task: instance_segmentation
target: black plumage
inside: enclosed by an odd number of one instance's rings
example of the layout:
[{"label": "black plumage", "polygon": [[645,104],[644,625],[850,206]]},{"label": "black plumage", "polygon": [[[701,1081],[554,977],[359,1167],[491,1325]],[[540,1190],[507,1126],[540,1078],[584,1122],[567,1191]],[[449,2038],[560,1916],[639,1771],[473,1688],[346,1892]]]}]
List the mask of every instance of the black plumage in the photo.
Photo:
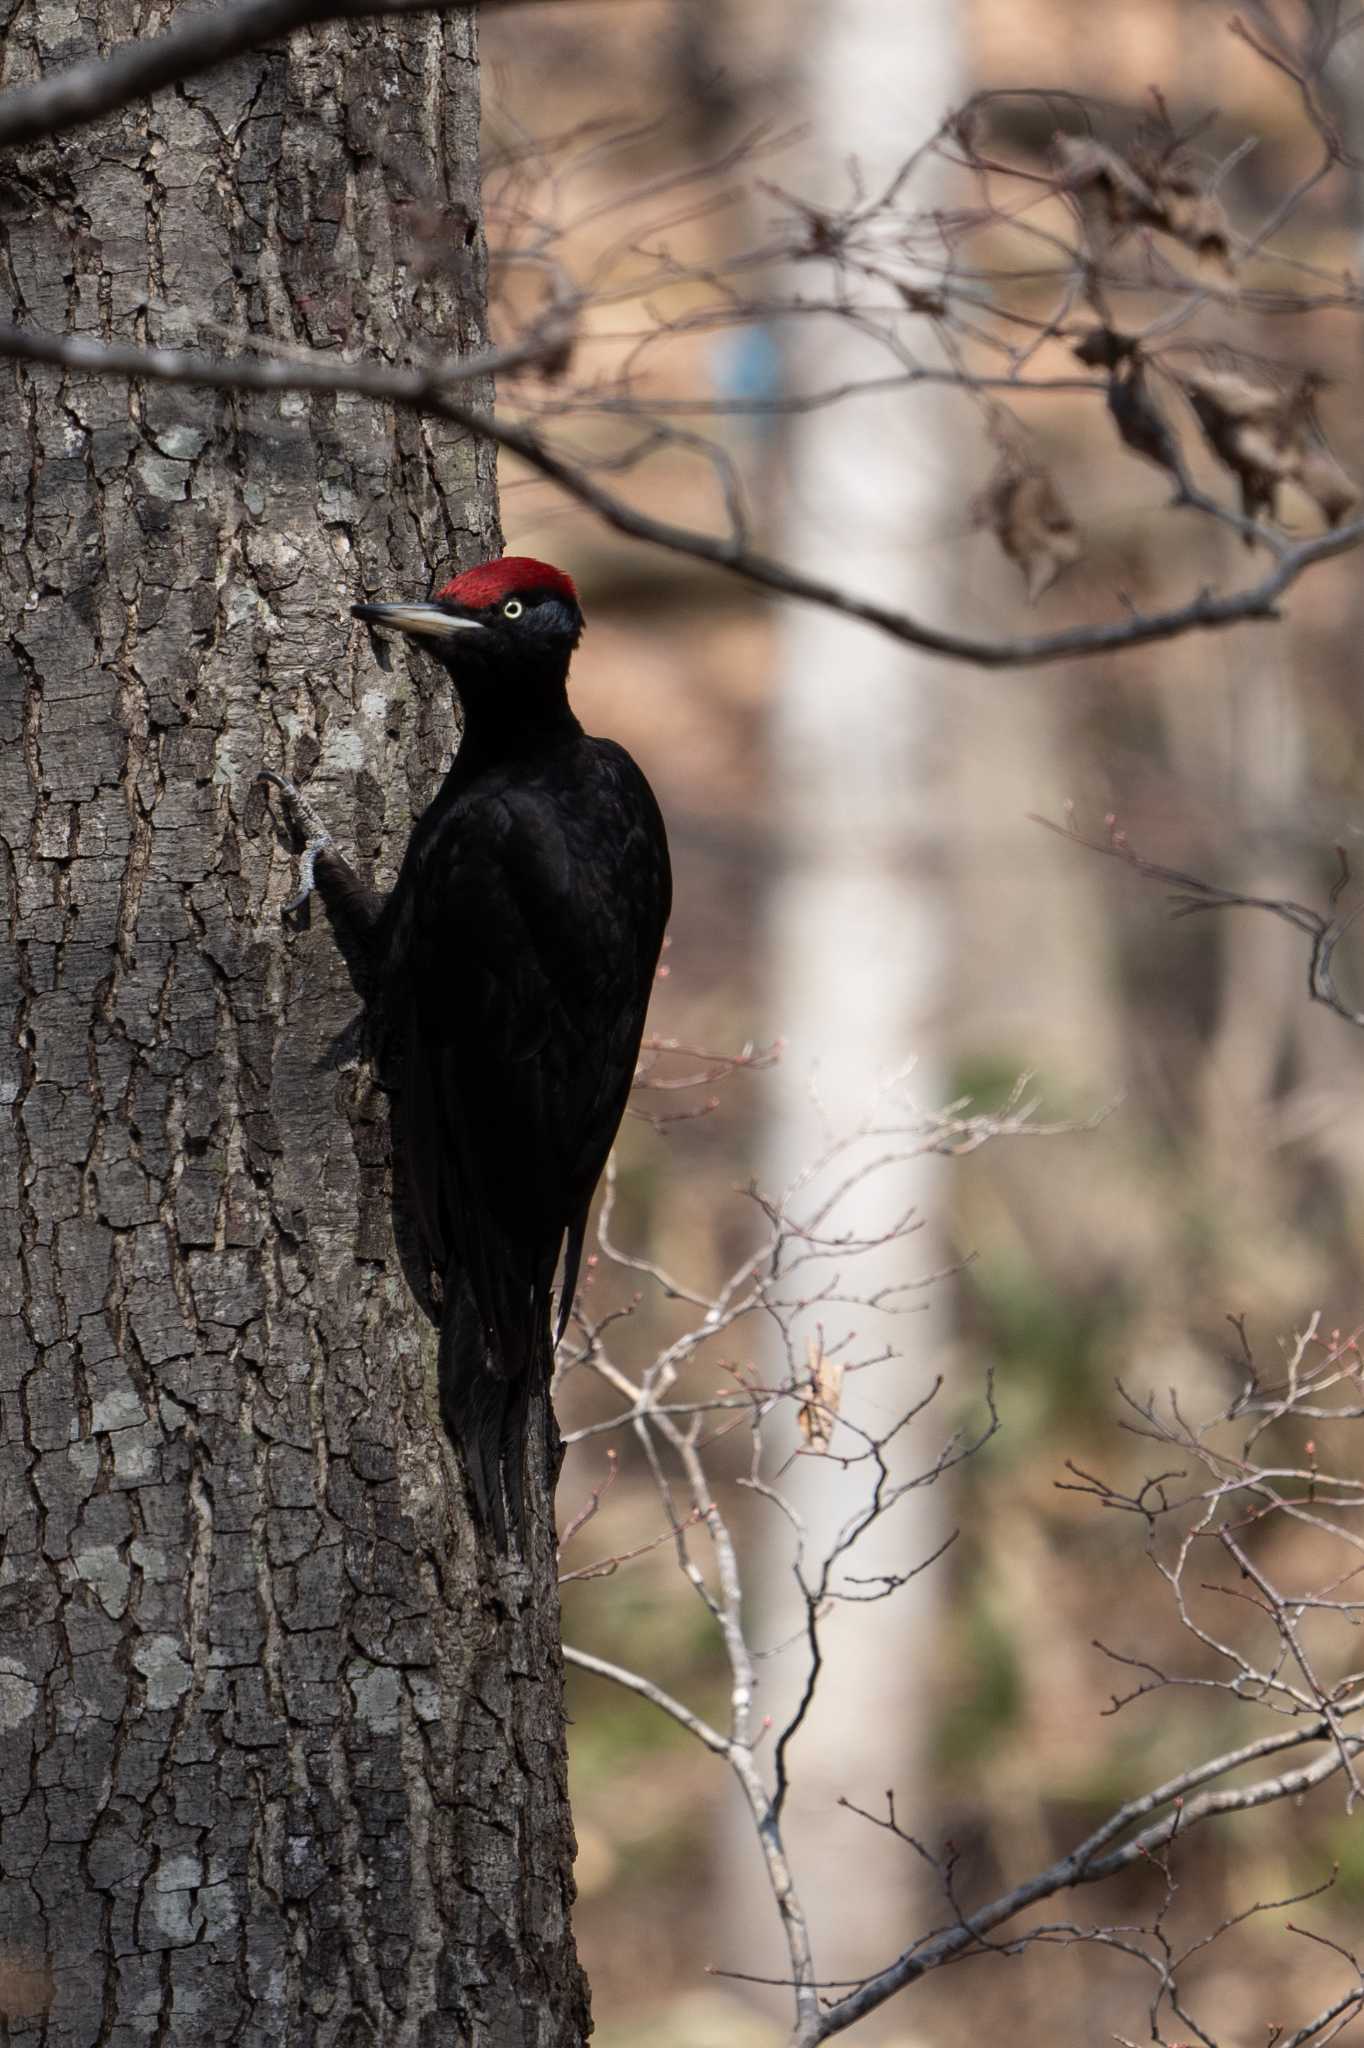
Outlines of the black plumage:
[{"label": "black plumage", "polygon": [[[421,637],[453,675],[465,720],[461,743],[442,789],[414,828],[395,887],[386,899],[365,890],[325,836],[311,832],[315,879],[365,1004],[368,1040],[391,1097],[399,1246],[412,1289],[439,1327],[439,1391],[443,1424],[462,1455],[479,1517],[504,1548],[509,1524],[521,1534],[523,1437],[531,1390],[546,1377],[573,1298],[591,1199],[628,1100],[671,897],[664,823],[644,775],[621,746],[585,734],[567,703],[567,669],[583,625],[574,589],[559,571],[525,558],[505,558],[457,576],[430,605],[357,605],[356,616]],[[564,1259],[557,1330],[551,1324],[552,1286],[561,1251]]]}]

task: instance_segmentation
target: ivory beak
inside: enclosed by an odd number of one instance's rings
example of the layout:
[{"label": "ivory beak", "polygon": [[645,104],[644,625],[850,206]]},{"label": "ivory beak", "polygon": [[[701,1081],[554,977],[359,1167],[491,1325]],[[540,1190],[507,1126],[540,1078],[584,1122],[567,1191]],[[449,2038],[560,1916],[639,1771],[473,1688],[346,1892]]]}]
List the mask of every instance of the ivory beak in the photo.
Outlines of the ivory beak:
[{"label": "ivory beak", "polygon": [[372,625],[387,626],[412,636],[439,639],[449,638],[465,631],[483,631],[485,626],[481,620],[453,615],[437,605],[429,603],[381,603],[352,605],[352,616]]}]

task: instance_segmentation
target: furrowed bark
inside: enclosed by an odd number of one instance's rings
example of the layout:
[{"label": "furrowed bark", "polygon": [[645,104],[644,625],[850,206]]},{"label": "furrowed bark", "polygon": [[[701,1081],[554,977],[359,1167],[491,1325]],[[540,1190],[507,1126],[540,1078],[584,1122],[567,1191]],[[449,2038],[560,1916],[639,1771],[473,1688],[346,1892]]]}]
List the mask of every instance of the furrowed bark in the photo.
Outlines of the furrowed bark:
[{"label": "furrowed bark", "polygon": [[[528,1570],[480,1556],[433,1406],[430,1333],[404,1290],[391,1244],[384,1108],[363,1071],[325,1063],[355,1004],[323,919],[289,937],[277,914],[294,872],[254,777],[267,764],[299,778],[345,847],[386,878],[453,745],[452,706],[429,672],[382,674],[347,612],[352,598],[425,591],[433,572],[498,551],[492,457],[456,430],[350,399],[140,388],[14,365],[0,367],[0,882],[4,886],[0,1334],[0,2040],[74,2044],[572,2044],[585,2038],[587,2003],[570,1933],[571,1861],[549,1502],[540,1488]],[[469,17],[324,27],[0,163],[0,304],[8,317],[108,340],[213,348],[244,335],[404,358],[411,345],[465,354],[485,345],[477,182],[477,67]],[[119,3],[74,15],[55,0],[23,0],[6,11],[4,85],[160,24]]]}]

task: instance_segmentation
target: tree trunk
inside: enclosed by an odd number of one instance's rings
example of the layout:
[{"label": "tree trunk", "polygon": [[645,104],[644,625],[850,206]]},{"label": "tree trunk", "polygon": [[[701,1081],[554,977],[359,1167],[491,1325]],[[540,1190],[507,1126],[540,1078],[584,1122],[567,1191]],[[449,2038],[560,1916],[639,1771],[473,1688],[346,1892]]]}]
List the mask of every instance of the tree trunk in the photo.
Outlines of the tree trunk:
[{"label": "tree trunk", "polygon": [[[574,2044],[586,2036],[586,1997],[568,1925],[572,1885],[550,1501],[536,1492],[531,1567],[500,1567],[475,1543],[456,1470],[434,1420],[431,1341],[391,1255],[383,1108],[364,1072],[325,1060],[355,1006],[323,919],[291,938],[278,915],[293,873],[254,778],[268,764],[303,779],[339,837],[386,878],[453,744],[452,704],[401,669],[383,676],[346,610],[353,597],[424,594],[434,573],[498,551],[493,464],[486,449],[355,400],[233,397],[12,370],[0,409],[5,534],[0,573],[0,849],[8,914],[2,965],[16,1026],[6,1047],[0,1386],[0,2040],[73,2044]],[[214,348],[305,343],[403,360],[412,344],[466,352],[483,342],[484,262],[477,193],[477,64],[467,16],[327,28],[236,63],[2,167],[0,289],[22,320],[107,338]],[[4,83],[95,51],[93,19],[52,0],[17,0],[5,36]],[[99,9],[101,47],[148,26],[131,7]]]},{"label": "tree trunk", "polygon": [[[788,1187],[834,1135],[905,1119],[905,1101],[932,1111],[951,1093],[942,1074],[944,963],[942,752],[936,710],[952,683],[941,667],[837,614],[793,605],[782,613],[771,745],[785,828],[770,897],[772,1017],[785,1039],[765,1176],[769,1188]],[[940,1581],[929,1571],[880,1601],[864,1590],[930,1557],[951,1533],[944,1486],[908,1492],[860,1542],[833,1584],[851,1597],[824,1616],[824,1660],[814,1702],[793,1745],[786,1827],[793,1869],[808,1908],[818,1976],[843,1980],[882,1966],[902,1946],[913,1911],[939,1903],[905,1848],[838,1804],[882,1811],[887,1787],[912,1832],[932,1838],[935,1801],[928,1750]],[[950,618],[952,584],[938,532],[957,484],[951,432],[936,401],[904,390],[798,414],[791,431],[781,559],[919,615]],[[923,1225],[914,1236],[811,1269],[801,1336],[848,1365],[888,1357],[844,1379],[840,1415],[871,1436],[881,1435],[929,1392],[950,1338],[942,1295],[896,1295],[897,1312],[838,1297],[905,1289],[947,1262],[933,1215],[930,1160],[868,1170],[894,1144],[878,1137],[822,1175],[795,1206],[808,1214],[855,1165],[868,1175],[826,1227],[862,1240],[892,1239],[899,1217],[917,1208]],[[802,38],[811,119],[800,193],[816,207],[849,205],[853,159],[868,194],[882,190],[962,93],[956,20],[943,4],[907,10],[895,0],[846,0],[839,8],[807,7]],[[790,1529],[769,1515],[754,1586],[758,1641],[786,1647],[761,1663],[759,1705],[780,1730],[801,1701],[808,1665]],[[813,1576],[872,1493],[868,1466],[803,1456],[793,1427],[789,1443],[771,1434],[768,1472],[801,1519],[806,1570]],[[798,395],[884,375],[893,365],[851,320],[797,320],[784,331],[788,390]],[[949,1429],[945,1401],[886,1447],[896,1485],[929,1466]],[[780,1973],[774,1931],[726,1900],[745,1938],[719,1950],[723,1963]],[[904,2024],[887,2014],[867,2024],[876,2039]],[[881,1092],[914,1059],[909,1091]],[[901,251],[879,251],[890,270],[904,270]],[[908,203],[930,204],[922,174]],[[750,1855],[742,1875],[761,1899]]]}]

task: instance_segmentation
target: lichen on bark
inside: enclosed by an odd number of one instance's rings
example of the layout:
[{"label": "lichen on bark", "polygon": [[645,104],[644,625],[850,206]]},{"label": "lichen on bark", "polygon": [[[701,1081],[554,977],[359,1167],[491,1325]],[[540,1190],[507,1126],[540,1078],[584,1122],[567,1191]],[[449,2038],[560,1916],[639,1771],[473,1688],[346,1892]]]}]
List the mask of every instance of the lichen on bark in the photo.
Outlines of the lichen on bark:
[{"label": "lichen on bark", "polygon": [[[572,2044],[586,2036],[586,1997],[574,1954],[557,1623],[547,1502],[538,1499],[530,1567],[500,1568],[477,1547],[430,1399],[430,1344],[391,1253],[383,1106],[364,1071],[325,1063],[355,1004],[323,924],[290,938],[277,916],[292,870],[254,777],[262,765],[288,768],[382,880],[450,753],[453,707],[419,671],[382,674],[347,614],[352,598],[424,592],[431,575],[498,549],[492,456],[455,432],[358,401],[133,387],[12,366],[0,402],[0,964],[12,1025],[0,1054],[0,1316],[0,2040],[78,2043]],[[484,261],[477,197],[477,67],[471,19],[454,12],[325,28],[240,60],[95,125],[0,161],[0,300],[13,317],[64,331],[177,346],[346,349],[400,362],[422,347],[465,354],[483,343]],[[7,86],[161,24],[120,3],[77,14],[59,0],[20,0],[8,17],[0,79]]]}]

